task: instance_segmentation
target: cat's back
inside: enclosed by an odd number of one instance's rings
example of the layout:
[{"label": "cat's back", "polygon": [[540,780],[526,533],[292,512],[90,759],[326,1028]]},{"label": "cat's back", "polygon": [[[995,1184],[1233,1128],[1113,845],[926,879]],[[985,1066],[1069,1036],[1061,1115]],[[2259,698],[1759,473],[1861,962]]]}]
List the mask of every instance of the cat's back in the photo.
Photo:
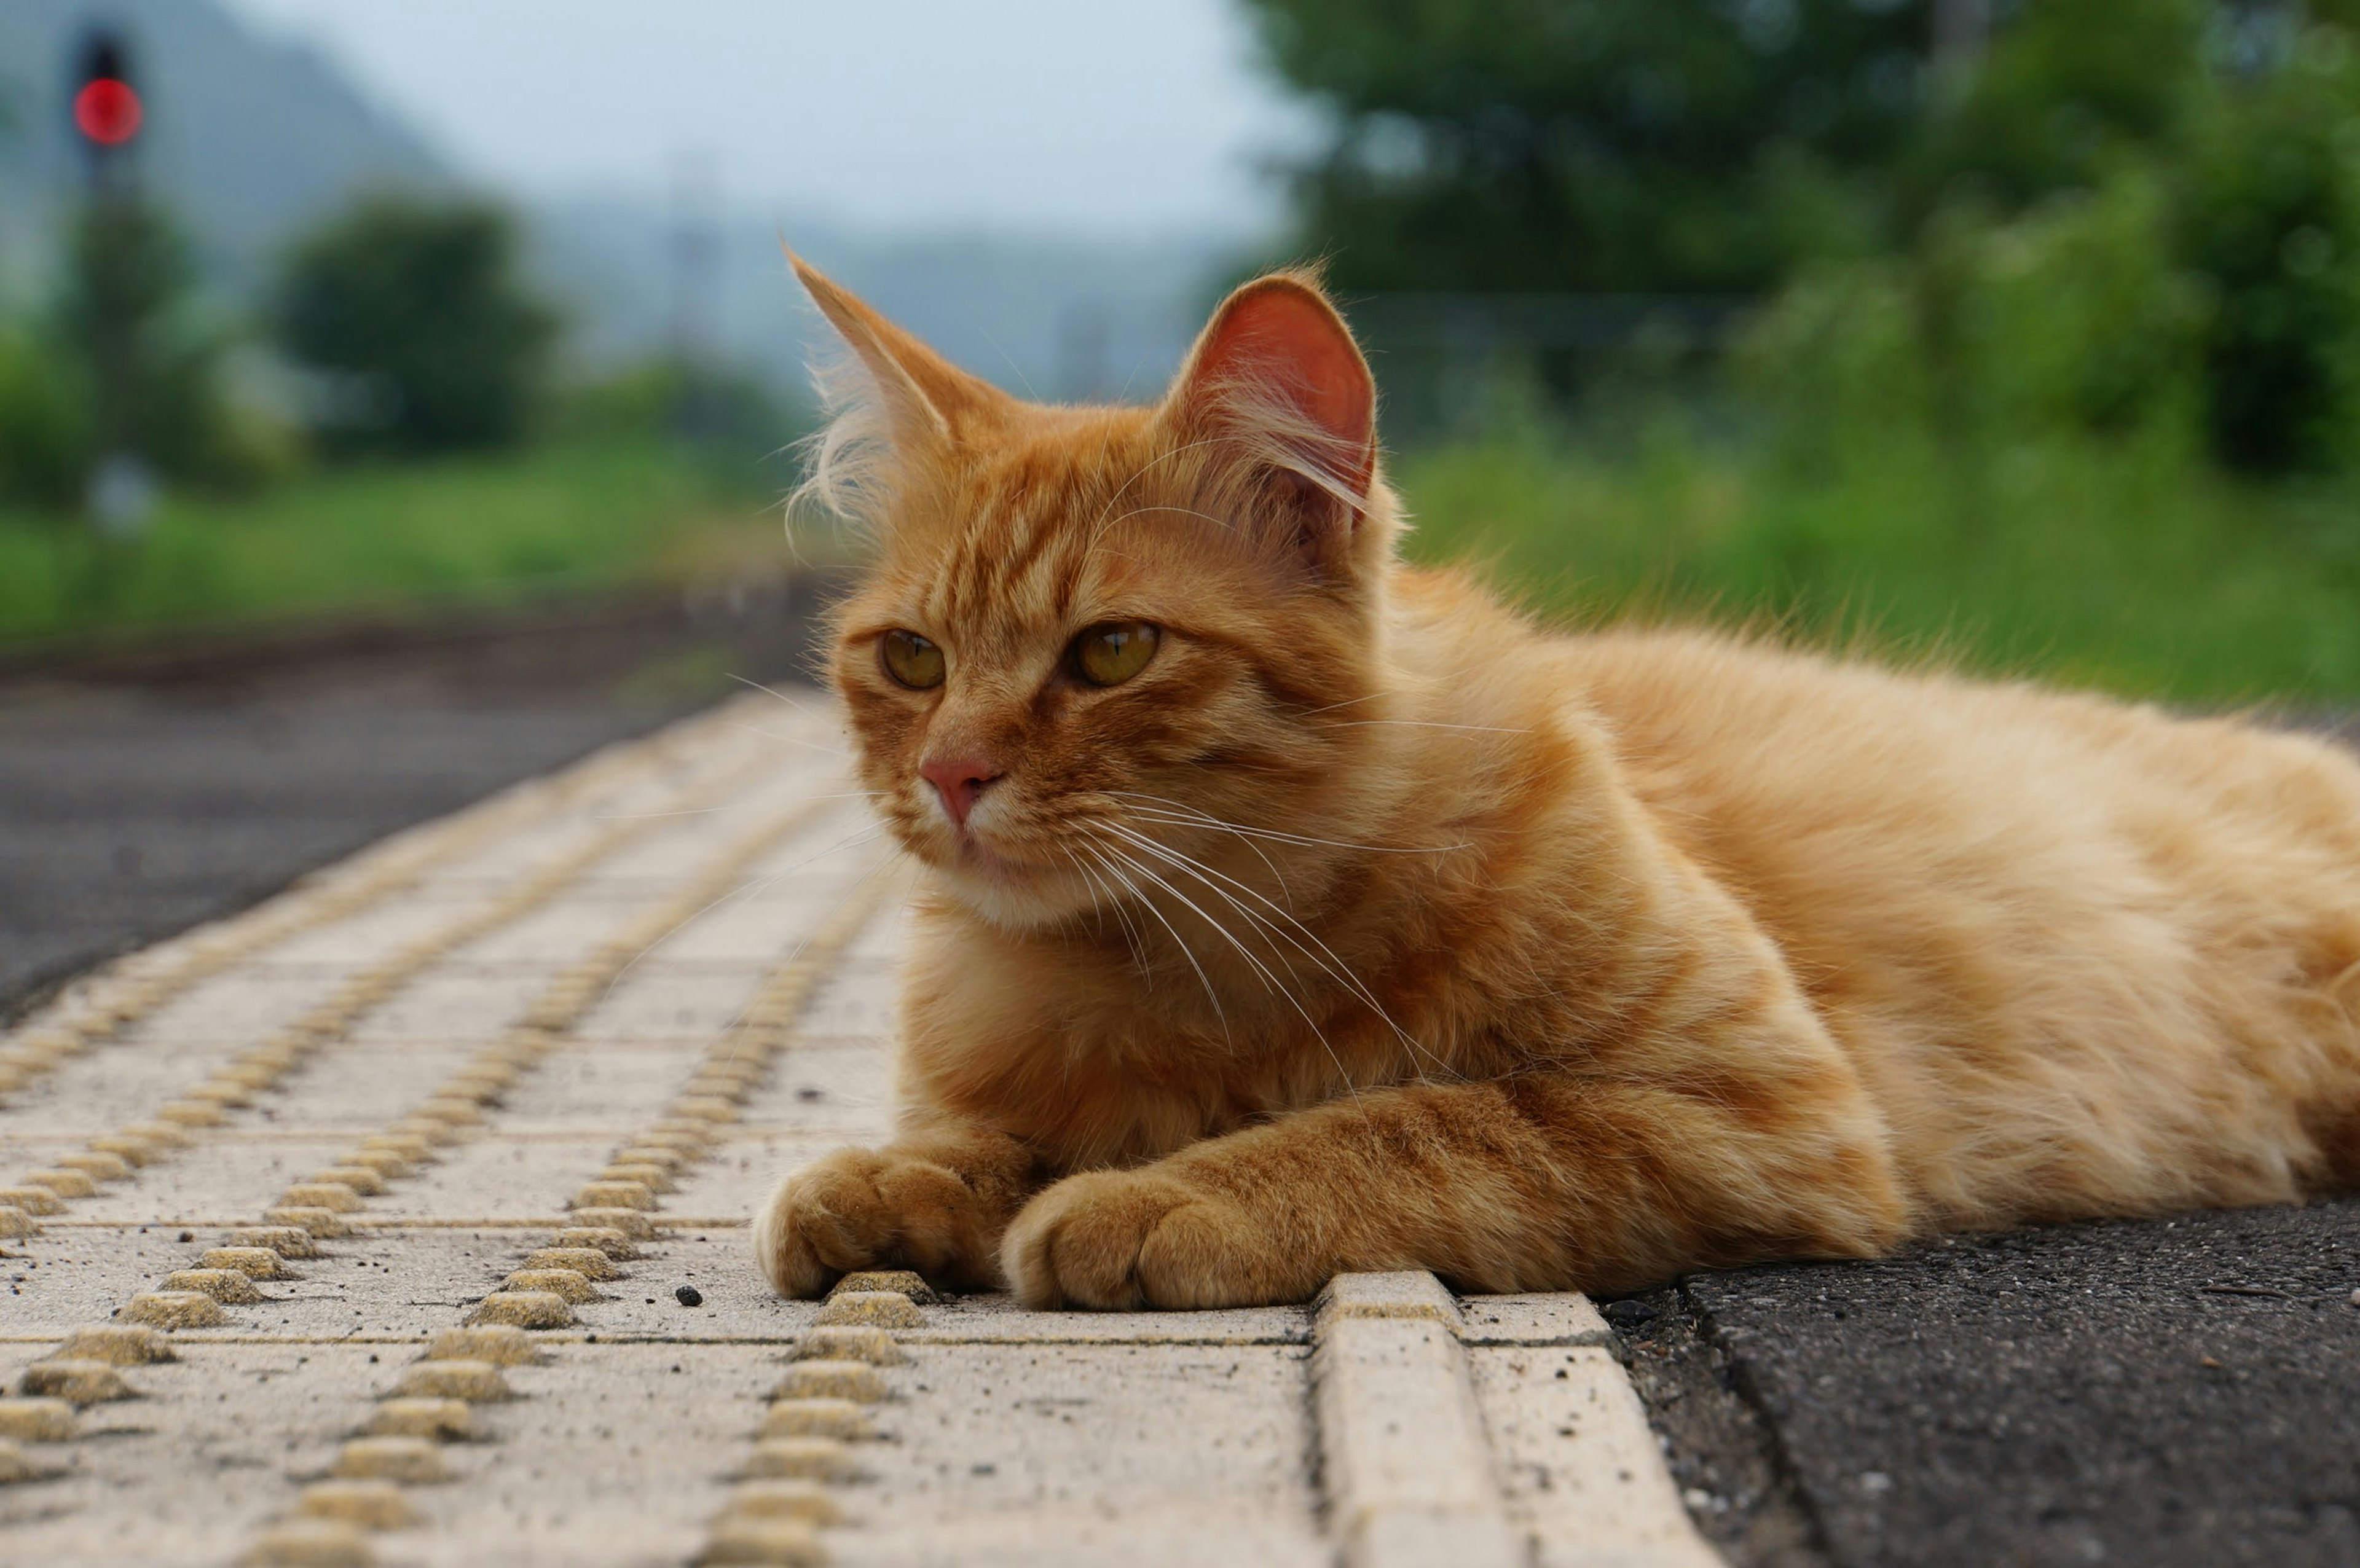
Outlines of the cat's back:
[{"label": "cat's back", "polygon": [[2092,696],[1876,667],[1686,632],[1614,632],[1562,642],[1563,669],[1610,735],[1624,776],[1660,831],[1738,896],[1779,946],[1895,1124],[1915,1180],[1940,1209],[1976,1223],[2188,1202],[2267,1202],[2359,1158],[2360,1034],[2360,764],[2334,744],[2234,720],[2193,720]]}]

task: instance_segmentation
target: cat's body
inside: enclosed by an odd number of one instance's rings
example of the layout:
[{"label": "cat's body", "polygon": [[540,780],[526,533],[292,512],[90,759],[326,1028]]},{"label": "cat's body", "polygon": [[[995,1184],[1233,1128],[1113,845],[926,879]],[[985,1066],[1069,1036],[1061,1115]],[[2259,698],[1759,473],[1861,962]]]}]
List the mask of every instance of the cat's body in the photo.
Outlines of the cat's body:
[{"label": "cat's body", "polygon": [[[842,613],[837,677],[887,821],[930,867],[905,983],[901,1136],[884,1151],[846,1151],[788,1180],[758,1227],[763,1264],[782,1291],[810,1293],[847,1269],[898,1262],[956,1282],[1007,1281],[1035,1304],[1193,1306],[1305,1298],[1338,1269],[1425,1267],[1481,1290],[1633,1288],[1692,1267],[1777,1256],[1864,1256],[1932,1229],[2278,1200],[2360,1181],[2360,765],[2322,742],[2017,687],[1892,672],[1698,634],[1546,635],[1503,612],[1467,580],[1398,565],[1358,356],[1310,284],[1285,277],[1233,296],[1159,410],[1035,410],[966,381],[817,278],[806,279],[878,376],[893,455],[863,474],[882,535],[880,565]],[[1083,641],[1130,626],[1133,665]]]}]

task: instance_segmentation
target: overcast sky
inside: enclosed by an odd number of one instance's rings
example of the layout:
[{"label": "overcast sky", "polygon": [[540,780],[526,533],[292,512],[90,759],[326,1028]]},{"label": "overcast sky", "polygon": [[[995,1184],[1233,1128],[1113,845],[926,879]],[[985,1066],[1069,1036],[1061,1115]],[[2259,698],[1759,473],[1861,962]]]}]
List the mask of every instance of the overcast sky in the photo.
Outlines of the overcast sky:
[{"label": "overcast sky", "polygon": [[314,41],[373,98],[407,119],[464,170],[531,194],[661,191],[687,160],[704,160],[726,201],[768,212],[799,212],[886,227],[957,224],[1117,235],[1255,229],[1275,213],[1278,192],[1257,170],[1272,154],[1309,136],[1309,115],[1284,98],[1255,66],[1250,31],[1229,0],[224,0],[261,27]]}]

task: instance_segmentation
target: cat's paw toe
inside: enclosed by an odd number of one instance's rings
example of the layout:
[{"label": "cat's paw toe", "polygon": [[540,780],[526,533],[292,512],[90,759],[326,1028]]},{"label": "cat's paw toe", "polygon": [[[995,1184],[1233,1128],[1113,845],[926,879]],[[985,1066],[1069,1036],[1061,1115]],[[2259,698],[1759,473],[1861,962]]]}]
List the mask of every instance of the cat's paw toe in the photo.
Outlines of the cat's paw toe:
[{"label": "cat's paw toe", "polygon": [[1001,1248],[1002,1270],[1022,1302],[1035,1309],[1078,1307],[1104,1310],[1216,1307],[1273,1299],[1257,1261],[1259,1247],[1243,1214],[1224,1198],[1197,1190],[1175,1178],[1149,1172],[1101,1171],[1068,1177],[1034,1199],[1011,1225]]},{"label": "cat's paw toe", "polygon": [[852,1149],[838,1151],[788,1177],[776,1190],[755,1225],[758,1259],[777,1292],[787,1297],[816,1297],[845,1273],[873,1267],[909,1267],[933,1277],[956,1276],[961,1257],[976,1248],[968,1191],[956,1174],[939,1165],[880,1150]]}]

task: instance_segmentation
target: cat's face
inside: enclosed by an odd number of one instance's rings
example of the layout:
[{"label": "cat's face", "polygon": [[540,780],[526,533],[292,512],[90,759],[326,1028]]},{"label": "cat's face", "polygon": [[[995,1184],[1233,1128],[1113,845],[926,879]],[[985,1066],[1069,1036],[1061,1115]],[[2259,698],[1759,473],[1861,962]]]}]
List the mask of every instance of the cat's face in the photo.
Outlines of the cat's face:
[{"label": "cat's face", "polygon": [[1154,409],[1054,409],[1017,403],[932,361],[911,376],[907,339],[863,343],[873,319],[854,315],[847,337],[913,384],[887,391],[890,462],[870,474],[879,556],[837,615],[833,678],[852,719],[862,783],[895,835],[978,914],[1009,929],[1036,927],[1120,902],[1125,890],[1164,885],[1167,900],[1215,908],[1240,895],[1242,867],[1270,862],[1348,779],[1354,729],[1320,721],[1373,689],[1377,593],[1390,546],[1390,512],[1374,518],[1364,368],[1322,299],[1290,279],[1275,302],[1284,331],[1306,329],[1343,348],[1331,361],[1363,379],[1358,412],[1346,407],[1343,474],[1322,458],[1316,484],[1296,470],[1305,431],[1282,410],[1269,409],[1295,448],[1238,426],[1233,390],[1242,372],[1218,316],[1171,398]]}]

